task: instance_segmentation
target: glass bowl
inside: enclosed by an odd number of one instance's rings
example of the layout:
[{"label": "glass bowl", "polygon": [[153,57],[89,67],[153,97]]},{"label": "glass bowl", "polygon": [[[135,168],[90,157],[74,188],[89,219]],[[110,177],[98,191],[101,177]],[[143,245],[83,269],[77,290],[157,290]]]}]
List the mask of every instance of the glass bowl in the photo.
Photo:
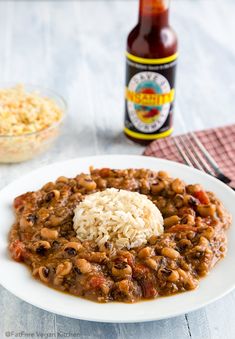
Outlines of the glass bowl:
[{"label": "glass bowl", "polygon": [[[22,162],[33,158],[49,149],[56,139],[60,133],[61,127],[67,112],[67,105],[64,99],[59,95],[50,89],[42,88],[38,86],[34,85],[30,85],[24,84],[24,88],[26,92],[37,92],[38,95],[52,99],[62,111],[62,116],[60,120],[53,123],[48,127],[44,129],[35,132],[18,135],[6,135],[0,134],[0,163],[13,163]],[[17,84],[0,84],[0,89],[11,88],[17,86]]]}]

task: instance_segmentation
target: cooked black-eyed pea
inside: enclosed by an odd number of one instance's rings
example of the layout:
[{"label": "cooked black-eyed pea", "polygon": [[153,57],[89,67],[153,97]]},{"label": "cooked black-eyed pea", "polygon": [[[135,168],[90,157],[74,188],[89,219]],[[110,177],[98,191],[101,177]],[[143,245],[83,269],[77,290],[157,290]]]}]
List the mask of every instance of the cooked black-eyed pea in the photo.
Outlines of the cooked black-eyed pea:
[{"label": "cooked black-eyed pea", "polygon": [[45,201],[48,202],[49,202],[53,199],[58,200],[60,197],[60,191],[55,189],[56,190],[53,190],[47,193],[46,198],[45,196]]},{"label": "cooked black-eyed pea", "polygon": [[44,227],[44,228],[41,229],[40,233],[42,238],[45,239],[53,240],[57,239],[59,234],[57,230],[55,230],[49,229]]},{"label": "cooked black-eyed pea", "polygon": [[70,193],[69,192],[67,189],[62,189],[60,192],[60,199],[66,201],[68,198]]},{"label": "cooked black-eyed pea", "polygon": [[141,249],[138,253],[138,257],[142,259],[149,257],[152,255],[153,251],[151,247],[145,247]]},{"label": "cooked black-eyed pea", "polygon": [[82,245],[78,242],[69,242],[64,245],[64,251],[65,251],[70,255],[75,255],[82,249]]},{"label": "cooked black-eyed pea", "polygon": [[185,190],[185,184],[180,179],[176,178],[171,184],[171,187],[174,192],[178,194],[183,194]]},{"label": "cooked black-eyed pea", "polygon": [[179,208],[183,206],[184,204],[184,196],[180,194],[176,194],[174,198],[174,203],[177,208]]},{"label": "cooked black-eyed pea", "polygon": [[225,210],[224,212],[224,209],[222,205],[217,205],[216,208],[216,212],[219,218],[223,218],[224,214]]},{"label": "cooked black-eyed pea", "polygon": [[198,285],[198,281],[189,276],[184,285],[187,290],[191,290],[195,289]]},{"label": "cooked black-eyed pea", "polygon": [[181,280],[185,282],[187,282],[188,278],[188,275],[183,269],[179,268],[177,269],[180,279]]},{"label": "cooked black-eyed pea", "polygon": [[226,252],[227,249],[225,245],[221,245],[219,249],[222,253]]},{"label": "cooked black-eyed pea", "polygon": [[79,176],[77,179],[79,185],[89,191],[91,191],[95,190],[97,185],[96,184],[96,183],[91,177],[87,176]]},{"label": "cooked black-eyed pea", "polygon": [[197,259],[195,260],[203,258],[205,259],[206,253],[205,255],[206,249],[205,247],[200,245],[196,245],[195,248],[194,246],[190,252],[190,257],[193,259]]},{"label": "cooked black-eyed pea", "polygon": [[82,199],[82,194],[78,192],[75,193],[70,196],[70,200],[73,201],[81,201]]},{"label": "cooked black-eyed pea", "polygon": [[49,242],[48,241],[40,240],[42,241],[38,241],[34,243],[32,247],[33,247],[33,249],[36,253],[41,255],[45,254],[45,252],[51,248],[51,246]]},{"label": "cooked black-eyed pea", "polygon": [[216,206],[212,204],[206,205],[201,205],[203,204],[199,205],[198,204],[197,211],[201,217],[209,217],[207,216],[213,217],[215,215],[216,207]]},{"label": "cooked black-eyed pea", "polygon": [[168,280],[168,277],[171,275],[172,271],[172,270],[166,267],[161,267],[163,268],[158,269],[157,274],[158,278],[162,280]]},{"label": "cooked black-eyed pea", "polygon": [[149,258],[145,260],[146,265],[150,268],[156,271],[157,271],[158,267],[159,269],[159,264],[156,262],[157,261],[151,258]]},{"label": "cooked black-eyed pea", "polygon": [[179,223],[180,218],[176,215],[173,215],[164,219],[164,227],[170,227]]},{"label": "cooked black-eyed pea", "polygon": [[87,255],[87,259],[91,262],[98,263],[103,263],[108,260],[107,255],[106,257],[106,252],[90,252],[88,256]]},{"label": "cooked black-eyed pea", "polygon": [[38,275],[39,268],[37,267],[36,266],[35,262],[33,262],[31,266],[32,266],[32,275],[34,276]]},{"label": "cooked black-eyed pea", "polygon": [[187,193],[189,193],[189,194],[193,195],[197,192],[203,190],[202,186],[199,184],[195,184],[193,185],[187,185],[186,188]]},{"label": "cooked black-eyed pea", "polygon": [[53,280],[54,285],[57,286],[61,286],[59,287],[63,290],[65,290],[65,287],[63,285],[64,276],[60,275],[55,275],[54,279]]},{"label": "cooked black-eyed pea", "polygon": [[181,224],[194,225],[195,225],[195,216],[190,214],[184,214],[181,220]]},{"label": "cooked black-eyed pea", "polygon": [[213,238],[215,231],[213,227],[209,226],[204,232],[203,230],[203,236],[209,240]]},{"label": "cooked black-eyed pea", "polygon": [[209,242],[205,237],[201,236],[199,241],[199,245],[205,247],[206,248],[209,244]]},{"label": "cooked black-eyed pea", "polygon": [[204,262],[200,263],[197,267],[197,272],[200,273],[200,276],[205,276],[207,275],[209,270],[209,266],[208,263]]},{"label": "cooked black-eyed pea", "polygon": [[69,181],[69,185],[72,187],[77,186],[77,180],[75,179],[70,179]]},{"label": "cooked black-eyed pea", "polygon": [[180,279],[187,290],[192,290],[196,288],[198,284],[198,281],[192,278],[189,273],[185,272],[185,270],[178,268],[177,270],[179,275],[179,279]]},{"label": "cooked black-eyed pea", "polygon": [[198,204],[198,200],[196,198],[189,194],[185,194],[187,195],[184,195],[184,204],[189,206],[193,206],[192,207],[197,205]]},{"label": "cooked black-eyed pea", "polygon": [[188,231],[186,236],[188,236],[186,237],[190,240],[193,240],[195,237],[195,232],[193,231]]},{"label": "cooked black-eyed pea", "polygon": [[180,250],[185,250],[193,246],[192,245],[192,244],[190,240],[188,239],[181,239],[177,244],[177,245]]},{"label": "cooked black-eyed pea", "polygon": [[213,254],[213,252],[208,246],[205,251],[205,258],[207,261],[211,261]]},{"label": "cooked black-eyed pea", "polygon": [[169,201],[164,209],[162,209],[162,213],[163,213],[165,217],[167,217],[171,216],[176,215],[177,211],[177,210],[173,203],[170,202]]},{"label": "cooked black-eyed pea", "polygon": [[54,196],[54,199],[57,200],[59,199],[61,194],[59,190],[53,190],[52,192]]},{"label": "cooked black-eyed pea", "polygon": [[198,248],[198,252],[199,252],[203,253],[204,259],[204,260],[208,262],[209,260],[210,262],[210,260],[213,255],[213,254],[212,250],[208,247],[206,247],[202,245],[197,245],[193,250],[195,249],[195,252]]},{"label": "cooked black-eyed pea", "polygon": [[188,271],[191,269],[191,264],[187,263],[185,260],[181,260],[180,265],[183,270]]},{"label": "cooked black-eyed pea", "polygon": [[159,171],[158,173],[158,177],[162,179],[166,179],[170,177],[168,173],[164,171]]},{"label": "cooked black-eyed pea", "polygon": [[61,176],[57,178],[56,183],[62,183],[66,184],[70,181],[69,180],[68,178],[64,176]]},{"label": "cooked black-eyed pea", "polygon": [[110,252],[113,248],[113,244],[110,242],[107,242],[100,244],[99,247],[100,252]]},{"label": "cooked black-eyed pea", "polygon": [[187,290],[192,290],[196,288],[198,284],[198,281],[194,279],[189,275],[191,274],[189,274],[182,269],[180,268],[178,268],[177,271],[178,271],[179,277],[183,284]]},{"label": "cooked black-eyed pea", "polygon": [[49,227],[54,227],[58,226],[63,222],[64,218],[61,216],[51,215],[46,225]]},{"label": "cooked black-eyed pea", "polygon": [[46,283],[48,282],[49,278],[49,268],[45,267],[47,266],[42,266],[38,269],[38,273],[39,277],[41,280],[42,281]]},{"label": "cooked black-eyed pea", "polygon": [[79,269],[81,273],[86,274],[91,272],[92,270],[92,265],[85,259],[77,259],[76,261],[76,265],[78,269]]},{"label": "cooked black-eyed pea", "polygon": [[125,262],[121,262],[113,265],[112,270],[112,275],[116,277],[125,278],[123,277],[131,276],[132,272],[132,269],[130,265],[129,265]]},{"label": "cooked black-eyed pea", "polygon": [[155,245],[157,241],[158,237],[154,235],[152,235],[149,239],[148,241],[150,245]]},{"label": "cooked black-eyed pea", "polygon": [[22,217],[20,219],[20,229],[22,230],[26,230],[27,228],[31,228],[35,223],[37,219],[36,215],[29,213],[31,214],[22,215]]},{"label": "cooked black-eyed pea", "polygon": [[161,252],[162,255],[171,259],[177,259],[180,255],[180,253],[174,249],[169,247],[164,247]]},{"label": "cooked black-eyed pea", "polygon": [[152,183],[151,188],[152,195],[153,194],[157,194],[161,192],[165,187],[164,181],[160,180],[155,183]]},{"label": "cooked black-eyed pea", "polygon": [[167,201],[164,197],[160,196],[156,198],[158,199],[153,201],[156,206],[161,210],[166,207],[167,203]]},{"label": "cooked black-eyed pea", "polygon": [[58,265],[56,269],[56,275],[59,276],[63,276],[67,275],[71,272],[72,268],[72,263],[68,261],[64,262]]},{"label": "cooked black-eyed pea", "polygon": [[179,279],[179,274],[177,270],[172,270],[170,274],[167,278],[167,281],[172,282],[177,282]]},{"label": "cooked black-eyed pea", "polygon": [[191,215],[195,217],[196,213],[195,213],[194,209],[189,207],[183,206],[183,207],[179,209],[178,214],[180,217],[184,217],[186,215]]},{"label": "cooked black-eyed pea", "polygon": [[96,183],[98,187],[98,188],[103,189],[105,189],[107,186],[107,180],[104,179],[99,177],[96,181]]},{"label": "cooked black-eyed pea", "polygon": [[150,185],[149,181],[145,179],[141,179],[140,182],[140,192],[143,194],[149,194],[150,190]]},{"label": "cooked black-eyed pea", "polygon": [[54,189],[55,185],[53,182],[49,182],[45,184],[42,188],[42,190],[45,190],[43,191],[48,192]]},{"label": "cooked black-eyed pea", "polygon": [[37,216],[40,220],[40,222],[47,220],[50,215],[50,210],[46,208],[43,207],[39,209],[37,213]]}]

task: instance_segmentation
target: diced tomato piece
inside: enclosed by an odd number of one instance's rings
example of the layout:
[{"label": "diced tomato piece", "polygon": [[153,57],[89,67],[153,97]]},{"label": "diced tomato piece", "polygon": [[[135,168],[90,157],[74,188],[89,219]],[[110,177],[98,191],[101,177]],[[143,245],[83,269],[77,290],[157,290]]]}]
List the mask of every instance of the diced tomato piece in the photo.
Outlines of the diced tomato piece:
[{"label": "diced tomato piece", "polygon": [[136,264],[133,269],[133,276],[136,278],[143,277],[147,275],[150,271],[149,268],[142,264]]},{"label": "diced tomato piece", "polygon": [[209,204],[210,202],[209,198],[206,192],[204,191],[196,191],[194,194],[195,198],[197,198],[200,202],[202,204]]},{"label": "diced tomato piece", "polygon": [[94,276],[90,279],[89,283],[91,287],[92,288],[94,289],[99,288],[104,284],[106,280],[105,279],[103,276]]},{"label": "diced tomato piece", "polygon": [[110,168],[102,168],[99,173],[102,178],[108,177],[109,176],[111,171]]},{"label": "diced tomato piece", "polygon": [[119,282],[117,284],[120,290],[121,291],[127,294],[129,292],[130,288],[130,284],[131,284],[129,280],[125,279],[123,280],[122,280]]},{"label": "diced tomato piece", "polygon": [[150,280],[146,280],[141,283],[142,293],[143,291],[143,297],[148,298],[152,298],[156,296],[157,295],[157,291],[155,287],[154,286],[153,282]]},{"label": "diced tomato piece", "polygon": [[18,209],[23,206],[27,197],[29,193],[24,193],[26,194],[23,194],[19,196],[14,199],[14,208],[17,209]]},{"label": "diced tomato piece", "polygon": [[10,244],[9,249],[11,253],[12,258],[17,261],[23,261],[23,258],[26,252],[25,246],[20,240],[16,240]]}]

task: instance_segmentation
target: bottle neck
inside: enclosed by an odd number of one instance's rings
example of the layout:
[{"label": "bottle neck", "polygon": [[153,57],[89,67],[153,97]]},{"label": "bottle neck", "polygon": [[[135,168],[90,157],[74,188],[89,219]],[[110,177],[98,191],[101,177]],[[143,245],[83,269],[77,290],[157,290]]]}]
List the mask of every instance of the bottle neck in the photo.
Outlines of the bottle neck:
[{"label": "bottle neck", "polygon": [[139,5],[140,3],[139,10],[139,21],[140,29],[143,31],[159,30],[165,27],[169,26],[169,0],[140,0]]}]

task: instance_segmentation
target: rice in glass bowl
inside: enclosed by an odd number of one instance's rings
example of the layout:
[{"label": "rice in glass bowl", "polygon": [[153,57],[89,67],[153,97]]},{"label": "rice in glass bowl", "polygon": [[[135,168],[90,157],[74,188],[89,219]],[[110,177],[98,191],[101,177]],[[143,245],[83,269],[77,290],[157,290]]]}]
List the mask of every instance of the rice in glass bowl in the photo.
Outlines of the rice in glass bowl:
[{"label": "rice in glass bowl", "polygon": [[0,163],[7,163],[21,162],[32,158],[46,151],[53,143],[59,134],[61,126],[65,116],[66,110],[66,104],[63,98],[51,90],[32,85],[0,85]]}]

